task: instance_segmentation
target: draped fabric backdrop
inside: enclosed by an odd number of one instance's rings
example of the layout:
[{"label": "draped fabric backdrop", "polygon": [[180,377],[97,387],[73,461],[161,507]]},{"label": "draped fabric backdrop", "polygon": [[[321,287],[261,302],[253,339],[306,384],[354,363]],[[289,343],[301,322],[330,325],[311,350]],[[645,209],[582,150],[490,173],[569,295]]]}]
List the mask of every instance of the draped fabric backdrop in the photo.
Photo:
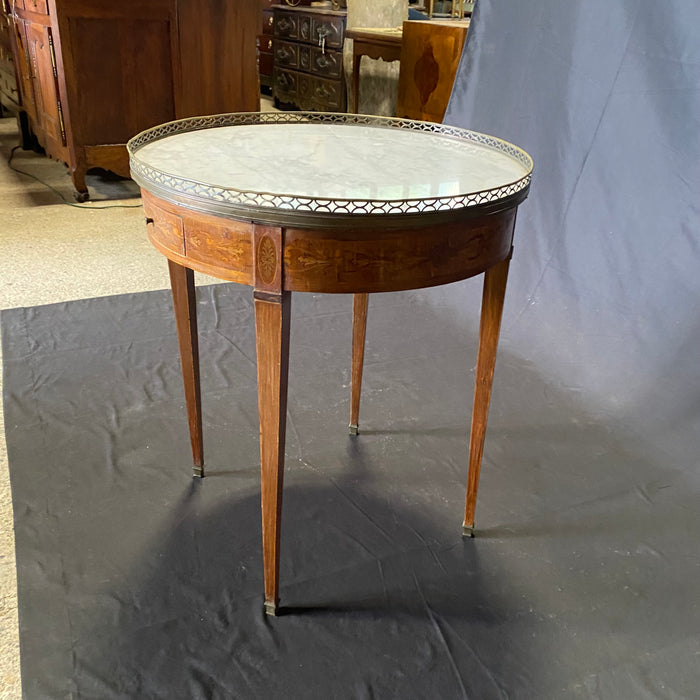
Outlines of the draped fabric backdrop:
[{"label": "draped fabric backdrop", "polygon": [[[641,438],[683,461],[700,453],[700,59],[700,3],[640,0],[514,3],[510,0],[479,0],[444,122],[498,135],[525,148],[535,159],[535,172],[530,197],[520,209],[502,332],[502,346],[531,362],[547,380],[573,396],[594,414],[639,433]],[[465,295],[478,298],[478,286],[470,283],[463,289],[432,293],[455,313],[472,315],[475,303],[465,303]]]}]

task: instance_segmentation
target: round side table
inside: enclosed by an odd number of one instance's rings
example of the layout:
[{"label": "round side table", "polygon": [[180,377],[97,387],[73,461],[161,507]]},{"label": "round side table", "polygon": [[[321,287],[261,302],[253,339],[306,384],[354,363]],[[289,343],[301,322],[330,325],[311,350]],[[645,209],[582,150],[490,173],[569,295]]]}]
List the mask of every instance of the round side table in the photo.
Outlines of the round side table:
[{"label": "round side table", "polygon": [[352,371],[350,433],[359,434],[359,406],[369,294],[421,288],[444,284],[485,273],[470,445],[464,535],[473,536],[476,499],[499,332],[517,207],[528,195],[533,162],[523,150],[497,138],[444,125],[370,116],[295,112],[230,114],[179,120],[144,131],[128,143],[132,176],[141,187],[149,239],[168,259],[194,463],[194,476],[203,477],[203,442],[194,276],[195,270],[254,288],[260,433],[265,611],[274,615],[278,609],[280,534],[286,417],[291,293],[353,293]]}]

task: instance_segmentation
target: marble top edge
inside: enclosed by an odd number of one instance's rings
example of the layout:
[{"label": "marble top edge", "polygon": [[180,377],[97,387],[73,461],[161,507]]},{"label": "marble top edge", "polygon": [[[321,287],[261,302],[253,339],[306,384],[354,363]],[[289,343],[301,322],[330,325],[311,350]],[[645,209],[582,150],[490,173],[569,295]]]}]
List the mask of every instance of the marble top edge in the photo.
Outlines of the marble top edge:
[{"label": "marble top edge", "polygon": [[[127,145],[134,177],[147,190],[149,183],[163,191],[172,191],[186,197],[215,201],[221,205],[236,208],[296,210],[310,213],[351,215],[428,213],[474,207],[499,201],[516,193],[527,194],[533,165],[529,155],[522,149],[496,137],[446,125],[389,117],[308,112],[245,112],[181,119],[151,128],[135,136]],[[324,192],[284,194],[284,190],[268,191],[263,187],[239,188],[198,178],[192,173],[183,174],[164,166],[156,167],[139,159],[139,151],[144,147],[171,136],[220,127],[253,126],[269,124],[303,124],[356,126],[419,132],[440,136],[442,143],[455,140],[476,148],[497,152],[518,164],[517,177],[498,182],[497,186],[444,195],[414,196],[324,196]]]},{"label": "marble top edge", "polygon": [[461,140],[478,140],[482,137],[493,143],[503,145],[502,152],[515,156],[527,170],[527,174],[531,173],[533,165],[530,155],[520,147],[496,136],[448,125],[425,121],[375,115],[294,111],[296,112],[248,112],[226,113],[197,117],[189,117],[172,121],[144,130],[129,140],[127,144],[128,155],[133,156],[139,148],[155,140],[179,133],[222,126],[286,123],[312,123],[341,124],[393,128],[406,128],[438,134],[444,137],[452,137]]}]

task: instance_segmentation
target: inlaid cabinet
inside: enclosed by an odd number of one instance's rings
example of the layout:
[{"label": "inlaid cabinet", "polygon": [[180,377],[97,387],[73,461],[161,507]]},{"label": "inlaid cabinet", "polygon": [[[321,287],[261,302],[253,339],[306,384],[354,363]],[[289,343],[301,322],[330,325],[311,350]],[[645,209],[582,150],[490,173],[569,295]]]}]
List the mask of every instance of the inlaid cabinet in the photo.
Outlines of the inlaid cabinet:
[{"label": "inlaid cabinet", "polygon": [[274,11],[274,44],[273,93],[276,105],[282,107],[294,107],[304,110],[342,112],[346,111],[346,94],[343,64],[343,49],[347,12],[309,7],[298,8],[275,6]]}]

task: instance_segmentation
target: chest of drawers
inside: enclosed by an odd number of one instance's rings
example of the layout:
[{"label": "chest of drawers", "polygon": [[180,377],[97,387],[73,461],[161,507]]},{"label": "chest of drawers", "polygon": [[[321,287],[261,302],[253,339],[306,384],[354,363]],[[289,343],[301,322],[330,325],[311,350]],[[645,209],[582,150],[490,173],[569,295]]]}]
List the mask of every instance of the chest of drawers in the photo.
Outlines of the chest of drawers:
[{"label": "chest of drawers", "polygon": [[297,8],[274,6],[274,22],[273,94],[276,106],[284,108],[296,108],[304,110],[342,112],[346,111],[346,94],[343,64],[343,48],[346,20],[346,12],[307,7]]}]

